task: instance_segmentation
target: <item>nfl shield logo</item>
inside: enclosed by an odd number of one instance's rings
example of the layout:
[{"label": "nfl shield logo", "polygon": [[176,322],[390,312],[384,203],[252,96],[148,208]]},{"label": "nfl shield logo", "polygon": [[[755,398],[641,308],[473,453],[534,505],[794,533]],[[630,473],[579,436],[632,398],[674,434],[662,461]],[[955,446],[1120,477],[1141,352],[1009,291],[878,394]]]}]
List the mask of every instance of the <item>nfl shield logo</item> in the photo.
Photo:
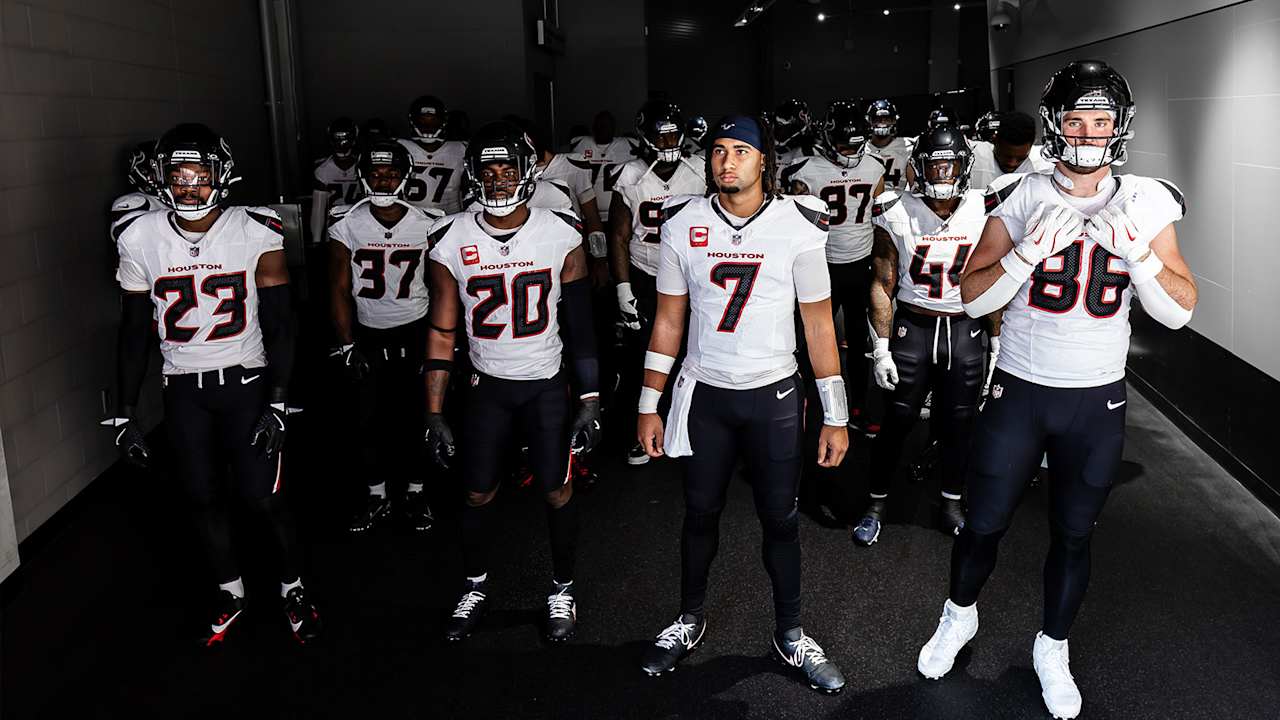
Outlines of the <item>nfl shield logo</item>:
[{"label": "nfl shield logo", "polygon": [[1003,387],[999,384],[994,384],[991,389],[991,395],[993,399],[998,399],[1002,396],[1003,392]]},{"label": "nfl shield logo", "polygon": [[199,247],[195,245],[190,245],[188,249],[189,251],[189,255],[193,257],[199,257]]},{"label": "nfl shield logo", "polygon": [[470,380],[470,384],[472,388],[477,387],[480,379],[478,374],[472,373]]},{"label": "nfl shield logo", "polygon": [[899,326],[897,330],[897,334],[899,338],[904,338],[907,333],[907,328],[904,326]]},{"label": "nfl shield logo", "polygon": [[509,255],[510,247],[506,245],[502,245],[499,249],[500,254],[504,256]]},{"label": "nfl shield logo", "polygon": [[733,234],[731,239],[734,246],[739,245],[742,241],[742,235],[737,233]]}]

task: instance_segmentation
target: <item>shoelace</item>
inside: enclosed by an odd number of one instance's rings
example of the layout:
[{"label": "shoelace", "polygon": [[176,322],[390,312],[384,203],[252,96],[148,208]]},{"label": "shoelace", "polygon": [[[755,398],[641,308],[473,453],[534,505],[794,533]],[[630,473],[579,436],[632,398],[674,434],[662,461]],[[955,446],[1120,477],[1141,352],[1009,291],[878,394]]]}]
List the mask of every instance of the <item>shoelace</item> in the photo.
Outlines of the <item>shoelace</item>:
[{"label": "shoelace", "polygon": [[683,645],[688,646],[691,640],[690,633],[695,629],[696,625],[683,623],[678,620],[663,630],[657,638],[655,644],[664,649],[669,650],[673,648],[677,642]]},{"label": "shoelace", "polygon": [[563,590],[547,597],[549,609],[549,617],[552,619],[571,619],[574,600],[572,596],[568,594]]},{"label": "shoelace", "polygon": [[797,667],[801,667],[805,659],[810,660],[814,666],[825,664],[827,662],[824,651],[813,639],[806,635],[802,635],[798,641],[793,645],[792,652],[791,663]]},{"label": "shoelace", "polygon": [[459,602],[453,614],[453,617],[463,619],[468,618],[478,604],[486,598],[483,592],[472,591],[465,594]]}]

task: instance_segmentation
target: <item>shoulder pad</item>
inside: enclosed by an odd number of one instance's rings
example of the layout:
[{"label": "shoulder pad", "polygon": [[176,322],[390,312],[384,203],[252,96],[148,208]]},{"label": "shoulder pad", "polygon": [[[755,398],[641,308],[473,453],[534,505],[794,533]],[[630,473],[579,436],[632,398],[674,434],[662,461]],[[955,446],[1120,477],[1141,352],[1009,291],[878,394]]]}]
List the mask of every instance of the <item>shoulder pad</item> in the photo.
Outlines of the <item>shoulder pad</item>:
[{"label": "shoulder pad", "polygon": [[1169,181],[1161,178],[1152,178],[1163,187],[1171,194],[1174,199],[1180,206],[1183,215],[1185,215],[1187,209],[1184,195],[1176,185]]},{"label": "shoulder pad", "polygon": [[578,217],[572,213],[558,210],[551,210],[550,212],[554,215],[559,218],[580,234],[583,229],[583,227]]},{"label": "shoulder pad", "polygon": [[899,202],[901,198],[900,194],[894,191],[887,191],[876,197],[872,209],[872,217],[878,217],[883,215],[887,212]]},{"label": "shoulder pad", "polygon": [[283,237],[284,235],[283,225],[277,213],[269,208],[258,208],[254,210],[245,209],[247,216],[271,231]]},{"label": "shoulder pad", "polygon": [[591,163],[587,160],[580,157],[577,158],[565,156],[568,163],[582,170],[590,170],[592,167]]},{"label": "shoulder pad", "polygon": [[337,204],[330,208],[328,215],[333,220],[337,220],[344,217],[353,209],[354,205],[350,205],[345,203],[343,204]]},{"label": "shoulder pad", "polygon": [[142,212],[137,212],[132,215],[125,217],[111,226],[109,231],[113,241],[118,242],[125,231],[135,222],[147,213]]},{"label": "shoulder pad", "polygon": [[665,202],[661,210],[661,222],[664,223],[672,218],[684,208],[690,204],[693,198],[674,198]]},{"label": "shoulder pad", "polygon": [[1006,175],[994,181],[984,195],[985,212],[989,214],[1012,195],[1020,185],[1023,179],[1023,175],[1019,174],[1005,184],[1001,184],[1001,180],[1010,176]]},{"label": "shoulder pad", "polygon": [[454,221],[451,216],[443,218],[435,223],[428,232],[428,243],[430,248],[434,248],[439,241],[448,233]]},{"label": "shoulder pad", "polygon": [[829,213],[824,202],[820,199],[809,195],[800,195],[798,196],[790,196],[796,208],[802,216],[820,230],[826,233],[829,229]]},{"label": "shoulder pad", "polygon": [[116,199],[110,208],[112,212],[126,212],[145,208],[148,204],[147,198],[139,193],[130,193]]},{"label": "shoulder pad", "polygon": [[445,217],[445,212],[437,208],[422,208],[414,206],[412,207],[433,223]]},{"label": "shoulder pad", "polygon": [[612,188],[620,179],[629,163],[615,165],[607,165],[605,169],[605,185],[606,189]]},{"label": "shoulder pad", "polygon": [[870,159],[874,161],[875,163],[880,165],[882,170],[886,167],[883,159],[876,155],[868,152],[869,153],[864,153],[863,160]]},{"label": "shoulder pad", "polygon": [[567,198],[572,201],[574,197],[572,192],[568,186],[562,181],[554,179],[547,180],[547,183],[559,191]]},{"label": "shoulder pad", "polygon": [[796,161],[786,166],[781,172],[780,179],[783,184],[789,183],[794,175],[799,172],[802,167],[808,162],[808,158],[804,158]]}]

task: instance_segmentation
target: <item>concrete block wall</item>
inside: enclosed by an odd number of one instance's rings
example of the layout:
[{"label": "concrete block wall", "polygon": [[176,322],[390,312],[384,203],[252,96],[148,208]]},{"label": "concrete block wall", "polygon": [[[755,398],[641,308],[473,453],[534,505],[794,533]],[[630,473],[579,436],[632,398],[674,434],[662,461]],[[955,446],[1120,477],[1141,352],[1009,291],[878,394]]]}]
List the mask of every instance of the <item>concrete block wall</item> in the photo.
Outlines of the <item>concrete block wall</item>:
[{"label": "concrete block wall", "polygon": [[[106,209],[113,198],[126,190],[122,167],[127,149],[181,121],[203,121],[230,139],[243,181],[232,196],[246,202],[260,201],[268,184],[270,162],[257,3],[247,0],[178,4],[163,0],[0,0],[0,432],[16,537],[23,540],[109,466],[115,457],[109,432],[95,425],[101,414],[100,390],[113,387],[117,289],[111,277],[116,255],[106,236]],[[150,383],[148,422],[154,422],[157,387]],[[3,534],[0,530],[0,566],[3,561]]]}]

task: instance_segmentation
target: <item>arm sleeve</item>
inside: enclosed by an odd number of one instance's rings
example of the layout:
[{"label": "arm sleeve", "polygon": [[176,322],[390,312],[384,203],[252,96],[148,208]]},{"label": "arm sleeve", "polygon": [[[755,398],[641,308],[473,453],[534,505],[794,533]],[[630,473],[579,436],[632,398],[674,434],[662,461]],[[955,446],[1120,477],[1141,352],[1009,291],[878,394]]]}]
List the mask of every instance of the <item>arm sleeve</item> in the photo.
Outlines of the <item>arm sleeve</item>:
[{"label": "arm sleeve", "polygon": [[118,385],[117,414],[122,417],[129,417],[137,404],[148,363],[148,344],[152,314],[152,305],[149,295],[139,292],[124,292],[121,297],[121,319],[117,340],[117,381]]},{"label": "arm sleeve", "polygon": [[575,379],[579,395],[599,392],[599,369],[591,304],[589,280],[583,278],[564,284],[559,305],[559,315],[565,336],[567,357]]},{"label": "arm sleeve", "polygon": [[688,286],[684,271],[681,265],[678,252],[671,241],[665,223],[661,230],[661,240],[656,287],[658,292],[669,295],[681,295],[688,294]]},{"label": "arm sleeve", "polygon": [[806,250],[798,254],[795,259],[792,272],[798,301],[802,303],[818,302],[831,297],[831,283],[826,258],[825,248],[819,247]]},{"label": "arm sleeve", "polygon": [[286,397],[294,359],[295,345],[295,329],[291,303],[290,285],[283,284],[258,289],[258,312],[267,361],[267,370],[270,380],[270,402],[283,402]]}]

